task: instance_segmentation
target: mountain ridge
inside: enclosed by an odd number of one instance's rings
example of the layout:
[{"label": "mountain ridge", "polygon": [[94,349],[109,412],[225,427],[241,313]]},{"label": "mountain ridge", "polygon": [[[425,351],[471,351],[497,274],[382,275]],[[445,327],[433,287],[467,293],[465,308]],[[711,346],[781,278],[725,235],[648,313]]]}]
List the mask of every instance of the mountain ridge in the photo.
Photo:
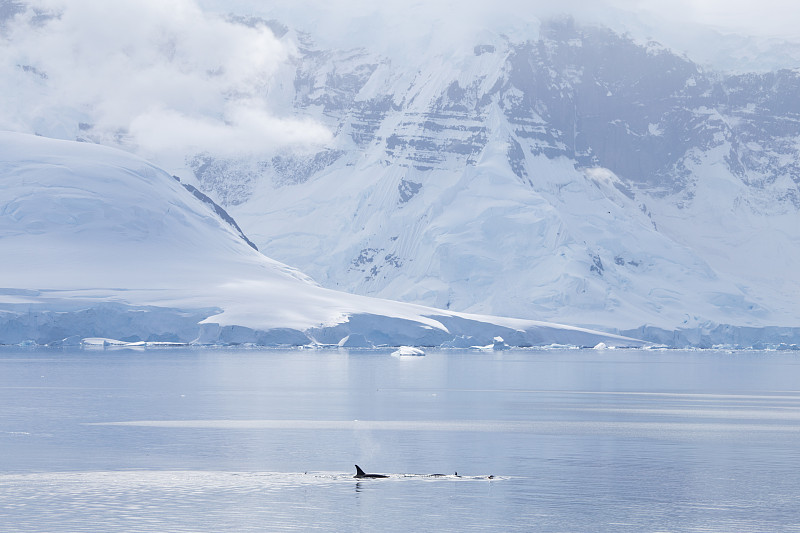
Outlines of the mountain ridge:
[{"label": "mountain ridge", "polygon": [[[279,155],[262,163],[262,171],[252,177],[252,193],[228,205],[259,246],[285,261],[299,265],[325,286],[463,311],[546,318],[617,331],[796,326],[800,285],[792,266],[798,257],[800,99],[800,70],[730,75],[710,72],[654,43],[639,44],[606,28],[577,26],[570,18],[544,24],[536,41],[512,42],[498,36],[460,56],[424,58],[415,72],[393,70],[389,59],[371,55],[367,50],[319,52],[308,47],[282,85],[294,87],[294,112],[311,115],[337,133],[332,145],[312,156]],[[213,195],[215,177],[198,171],[199,186]],[[321,218],[335,223],[319,227]]]}]

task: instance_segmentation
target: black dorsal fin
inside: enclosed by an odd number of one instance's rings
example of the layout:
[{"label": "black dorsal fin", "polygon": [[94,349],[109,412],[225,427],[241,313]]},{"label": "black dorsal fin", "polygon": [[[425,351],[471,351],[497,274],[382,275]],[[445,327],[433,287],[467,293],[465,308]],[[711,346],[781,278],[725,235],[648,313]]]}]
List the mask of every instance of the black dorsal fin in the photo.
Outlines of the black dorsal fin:
[{"label": "black dorsal fin", "polygon": [[361,477],[365,476],[366,475],[362,469],[357,465],[355,465],[356,471],[356,476]]}]

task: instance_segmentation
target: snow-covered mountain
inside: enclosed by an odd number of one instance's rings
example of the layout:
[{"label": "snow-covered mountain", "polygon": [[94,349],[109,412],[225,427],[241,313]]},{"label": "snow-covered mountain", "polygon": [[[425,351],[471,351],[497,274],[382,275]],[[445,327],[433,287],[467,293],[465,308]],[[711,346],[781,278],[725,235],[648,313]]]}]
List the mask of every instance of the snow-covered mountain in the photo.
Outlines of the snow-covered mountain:
[{"label": "snow-covered mountain", "polygon": [[491,344],[494,336],[501,336],[512,346],[558,343],[593,345],[597,343],[639,345],[636,341],[556,324],[451,313],[425,307],[351,295],[323,288],[296,270],[259,254],[224,210],[197,191],[140,158],[112,148],[6,132],[0,134],[0,344],[33,341],[40,344],[76,341],[84,337],[104,337],[129,341],[161,341],[215,343],[304,344],[317,343],[364,347],[381,344],[456,345]]},{"label": "snow-covered mountain", "polygon": [[[192,11],[196,27],[233,36],[237,26],[250,36],[236,54],[269,42],[289,58],[279,63],[256,61],[231,85],[222,62],[193,61],[168,24],[138,48],[125,41],[120,57],[132,69],[144,64],[143,79],[157,72],[166,89],[157,94],[168,134],[176,121],[221,134],[219,144],[185,153],[179,135],[165,135],[181,162],[159,161],[225,208],[262,252],[308,273],[324,287],[467,312],[548,320],[629,334],[675,345],[800,343],[800,167],[800,70],[725,74],[708,70],[658,44],[560,17],[544,23],[522,15],[518,24],[473,25],[454,32],[455,23],[425,22],[433,31],[425,38],[381,34],[391,21],[376,24],[369,14],[346,22],[355,30],[343,33],[335,21],[325,26],[329,35],[352,35],[357,48],[326,47],[289,24],[327,16],[322,12],[306,13],[285,3],[294,20],[284,23],[248,13],[254,3],[205,0],[218,8],[244,11],[212,20]],[[24,87],[0,107],[0,117],[17,129],[146,151],[150,145],[141,133],[159,131],[158,113],[145,112],[149,128],[120,127],[112,120],[128,103],[93,90],[93,98],[66,109],[49,102],[60,84],[69,84],[70,73],[43,54],[9,54],[15,80]],[[327,143],[313,150],[269,143],[241,139],[270,114],[294,125],[324,125],[332,133],[306,136]],[[48,25],[38,19],[50,15],[32,12],[28,27],[19,27],[20,2],[6,3],[11,39],[30,44],[23,37]],[[209,116],[195,117],[181,96],[187,80],[204,86],[199,93]],[[251,123],[222,104],[236,108],[257,100]],[[20,92],[43,95],[47,117],[25,118],[43,107]],[[78,69],[98,58],[90,53],[68,63]],[[51,31],[67,31],[75,21],[66,16]],[[247,146],[248,156],[235,155],[239,143]],[[269,75],[257,75],[261,63],[270,65]],[[147,108],[136,91],[137,112]]]},{"label": "snow-covered mountain", "polygon": [[201,188],[225,204],[262,250],[305,271],[324,286],[462,311],[545,319],[643,335],[653,340],[678,344],[797,342],[800,314],[800,70],[734,75],[712,73],[654,43],[641,44],[601,27],[579,27],[569,18],[544,23],[536,37],[522,42],[499,35],[488,36],[467,50],[455,49],[423,56],[413,69],[364,50],[320,50],[307,35],[287,32],[283,39],[296,39],[299,55],[272,89],[297,115],[315,117],[336,133],[333,143],[315,154],[281,153],[259,160],[224,159],[205,152],[189,160]]}]

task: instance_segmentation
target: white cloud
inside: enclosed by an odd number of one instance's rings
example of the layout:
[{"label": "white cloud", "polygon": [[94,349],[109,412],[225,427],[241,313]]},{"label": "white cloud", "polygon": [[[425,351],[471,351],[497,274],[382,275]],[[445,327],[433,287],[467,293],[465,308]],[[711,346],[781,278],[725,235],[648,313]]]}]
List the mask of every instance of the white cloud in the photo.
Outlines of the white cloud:
[{"label": "white cloud", "polygon": [[[107,139],[121,133],[126,140],[154,155],[188,148],[228,153],[262,151],[290,143],[321,143],[329,138],[322,126],[278,117],[265,111],[264,100],[276,72],[292,53],[266,26],[246,26],[203,11],[194,0],[35,0],[27,13],[8,25],[7,44],[0,53],[0,86],[7,99],[0,107],[0,126],[13,129],[33,129],[45,135],[65,136],[70,124],[80,121],[93,124],[92,134]],[[41,11],[56,15],[43,23],[33,21]]]},{"label": "white cloud", "polygon": [[[266,150],[289,144],[325,143],[331,136],[321,125],[288,117],[290,110],[274,103],[275,81],[294,53],[265,26],[251,27],[229,21],[225,16],[231,12],[275,18],[309,33],[323,45],[343,47],[363,45],[392,57],[396,65],[404,59],[414,65],[420,56],[441,47],[471,47],[485,37],[502,32],[535,39],[539,18],[568,11],[582,22],[600,22],[620,29],[640,31],[642,37],[652,37],[678,49],[711,61],[728,53],[711,40],[715,34],[698,33],[689,26],[697,24],[757,35],[780,35],[800,27],[800,10],[793,0],[762,0],[757,3],[741,0],[586,0],[478,0],[332,0],[325,2],[302,0],[30,0],[31,10],[6,23],[0,52],[0,128],[36,132],[53,136],[74,138],[79,121],[94,126],[82,133],[104,142],[121,142],[154,158],[168,153],[173,159],[183,151],[206,150],[228,154]],[[42,22],[41,11],[57,15]]]}]

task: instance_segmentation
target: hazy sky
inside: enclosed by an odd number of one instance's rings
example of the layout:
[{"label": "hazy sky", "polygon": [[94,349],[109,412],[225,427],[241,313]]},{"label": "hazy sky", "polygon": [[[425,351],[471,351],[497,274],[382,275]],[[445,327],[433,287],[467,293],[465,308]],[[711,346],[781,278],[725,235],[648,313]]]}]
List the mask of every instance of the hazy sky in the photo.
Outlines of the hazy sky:
[{"label": "hazy sky", "polygon": [[796,39],[800,37],[799,27],[800,23],[800,4],[794,0],[674,0],[670,1],[658,0],[645,0],[638,2],[631,2],[633,9],[639,8],[652,11],[654,15],[666,17],[673,21],[679,21],[685,16],[695,22],[725,29],[760,35],[781,36]]},{"label": "hazy sky", "polygon": [[[75,138],[74,124],[82,122],[93,125],[93,136],[105,136],[110,144],[120,141],[149,157],[209,150],[219,154],[249,153],[290,144],[315,145],[328,141],[331,133],[318,124],[289,117],[270,95],[280,70],[287,67],[293,52],[291,45],[277,39],[266,27],[247,27],[229,22],[224,15],[233,12],[274,17],[308,32],[323,45],[369,45],[372,50],[413,60],[439,46],[472,45],[485,34],[506,33],[528,38],[536,35],[537,19],[568,10],[581,22],[600,22],[642,38],[655,38],[670,46],[714,61],[713,51],[725,60],[728,53],[711,33],[703,33],[703,26],[761,36],[784,36],[800,42],[800,9],[794,0],[727,1],[715,0],[497,0],[473,2],[466,0],[270,0],[30,0],[36,8],[5,22],[0,38],[0,129],[34,131],[56,137]],[[793,58],[771,54],[772,63],[792,65]],[[40,12],[58,13],[58,17],[42,20]]]},{"label": "hazy sky", "polygon": [[385,26],[425,26],[428,20],[446,24],[448,20],[470,26],[496,23],[507,24],[523,21],[529,17],[545,16],[566,12],[585,19],[613,23],[623,13],[640,16],[648,25],[698,24],[755,35],[779,36],[800,39],[800,4],[795,0],[514,0],[384,0],[330,0],[323,2],[312,0],[274,0],[263,2],[252,0],[198,0],[201,5],[223,11],[228,9],[247,10],[258,10],[280,14],[298,22],[311,21],[307,30],[319,29],[325,31],[330,27],[345,33],[348,26],[341,27],[342,21],[358,24],[360,18],[378,22]]}]

